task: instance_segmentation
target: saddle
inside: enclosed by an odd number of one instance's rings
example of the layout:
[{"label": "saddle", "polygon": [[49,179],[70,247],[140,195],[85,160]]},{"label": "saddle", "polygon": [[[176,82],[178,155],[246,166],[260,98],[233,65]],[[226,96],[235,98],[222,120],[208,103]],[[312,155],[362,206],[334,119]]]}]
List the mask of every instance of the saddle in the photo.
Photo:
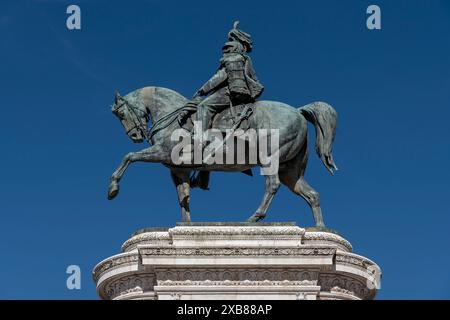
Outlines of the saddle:
[{"label": "saddle", "polygon": [[[250,124],[249,119],[253,113],[254,103],[247,103],[249,104],[244,104],[233,106],[234,111],[233,113],[231,108],[227,108],[215,115],[212,121],[212,128],[217,129],[225,133],[226,131],[231,129],[235,130],[240,129],[244,131],[250,128]],[[196,112],[192,112],[188,118],[186,119],[184,123],[180,123],[181,127],[191,132],[193,126],[193,122],[196,117]]]}]

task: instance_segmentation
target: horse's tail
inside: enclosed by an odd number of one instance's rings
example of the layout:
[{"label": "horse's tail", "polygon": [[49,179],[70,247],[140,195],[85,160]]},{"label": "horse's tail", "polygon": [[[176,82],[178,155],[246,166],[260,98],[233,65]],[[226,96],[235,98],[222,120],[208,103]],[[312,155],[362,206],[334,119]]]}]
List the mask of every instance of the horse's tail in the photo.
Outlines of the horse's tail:
[{"label": "horse's tail", "polygon": [[332,145],[335,135],[337,123],[337,113],[329,104],[322,102],[315,102],[300,108],[299,111],[308,121],[314,124],[316,131],[316,151],[318,155],[327,169],[332,174],[334,174],[334,170],[338,170],[338,169],[334,162],[332,154]]}]

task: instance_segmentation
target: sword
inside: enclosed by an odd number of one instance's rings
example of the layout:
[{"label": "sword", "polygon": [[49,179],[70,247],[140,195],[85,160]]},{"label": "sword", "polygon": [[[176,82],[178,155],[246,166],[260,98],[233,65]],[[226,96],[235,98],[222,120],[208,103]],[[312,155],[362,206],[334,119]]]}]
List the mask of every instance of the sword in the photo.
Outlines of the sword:
[{"label": "sword", "polygon": [[231,98],[229,103],[230,105],[230,111],[232,119],[233,124],[237,123],[236,122],[237,116],[236,111],[232,103]]},{"label": "sword", "polygon": [[[244,108],[242,112],[243,113],[240,113],[239,117],[234,123],[231,129],[222,141],[222,143],[214,149],[214,153],[218,152],[218,151],[224,147],[226,141],[233,135],[234,135],[234,131],[238,128],[240,124],[244,119],[248,119],[253,112],[253,109],[247,104]],[[206,163],[212,156],[212,152],[210,152],[204,160],[203,158],[203,163]]]},{"label": "sword", "polygon": [[231,119],[234,125],[236,122],[237,116],[236,111],[232,102],[232,101],[229,88],[227,88],[227,94],[229,98],[230,111],[232,119],[231,117]]}]

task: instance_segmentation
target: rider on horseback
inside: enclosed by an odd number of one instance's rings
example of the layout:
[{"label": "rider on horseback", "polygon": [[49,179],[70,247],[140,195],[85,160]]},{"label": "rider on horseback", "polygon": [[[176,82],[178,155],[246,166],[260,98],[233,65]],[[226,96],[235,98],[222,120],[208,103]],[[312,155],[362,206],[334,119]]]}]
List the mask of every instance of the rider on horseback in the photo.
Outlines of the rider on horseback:
[{"label": "rider on horseback", "polygon": [[[228,34],[228,40],[222,48],[222,57],[220,61],[220,66],[216,73],[196,92],[192,101],[187,104],[197,106],[196,116],[196,120],[201,122],[201,131],[202,133],[211,127],[213,116],[227,108],[231,108],[231,114],[235,118],[233,107],[241,104],[252,103],[262,94],[264,87],[258,80],[250,58],[247,54],[252,51],[252,41],[250,35],[238,29],[239,22],[235,21],[233,28]],[[201,171],[192,181],[192,188],[197,186],[203,189],[207,189],[209,178],[209,172],[205,171]],[[182,114],[180,118],[185,118],[188,114]],[[208,96],[203,100],[200,99],[205,96]]]},{"label": "rider on horseback", "polygon": [[[197,104],[197,112],[196,119],[202,123],[202,131],[209,129],[211,125],[211,121],[214,115],[227,108],[246,103],[251,103],[262,94],[264,88],[258,80],[250,58],[247,54],[252,51],[252,41],[250,35],[242,31],[237,29],[239,22],[235,22],[233,28],[228,34],[228,40],[222,48],[223,57],[220,61],[220,66],[214,76],[209,80],[198,90],[190,104]],[[201,102],[200,97],[208,96]]]}]

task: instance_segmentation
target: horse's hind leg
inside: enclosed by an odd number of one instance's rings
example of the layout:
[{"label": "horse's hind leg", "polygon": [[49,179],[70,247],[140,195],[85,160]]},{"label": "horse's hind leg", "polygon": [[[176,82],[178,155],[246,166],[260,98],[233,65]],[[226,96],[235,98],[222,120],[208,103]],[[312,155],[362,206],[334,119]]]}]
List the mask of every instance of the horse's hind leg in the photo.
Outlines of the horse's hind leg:
[{"label": "horse's hind leg", "polygon": [[305,199],[311,208],[315,222],[317,228],[321,228],[325,227],[321,210],[319,193],[308,184],[304,177],[304,173],[307,161],[307,156],[306,146],[300,151],[299,155],[286,164],[284,168],[280,168],[279,176],[282,183],[288,187],[291,191]]},{"label": "horse's hind leg", "polygon": [[320,197],[319,193],[310,186],[306,181],[302,175],[296,183],[293,191],[297,194],[303,197],[308,203],[311,207],[316,226],[316,227],[321,228],[325,227],[321,210],[320,203]]},{"label": "horse's hind leg", "polygon": [[265,191],[263,199],[259,207],[256,211],[247,221],[250,222],[256,222],[260,220],[265,218],[268,209],[274,197],[280,186],[280,181],[277,173],[273,175],[265,175]]}]

